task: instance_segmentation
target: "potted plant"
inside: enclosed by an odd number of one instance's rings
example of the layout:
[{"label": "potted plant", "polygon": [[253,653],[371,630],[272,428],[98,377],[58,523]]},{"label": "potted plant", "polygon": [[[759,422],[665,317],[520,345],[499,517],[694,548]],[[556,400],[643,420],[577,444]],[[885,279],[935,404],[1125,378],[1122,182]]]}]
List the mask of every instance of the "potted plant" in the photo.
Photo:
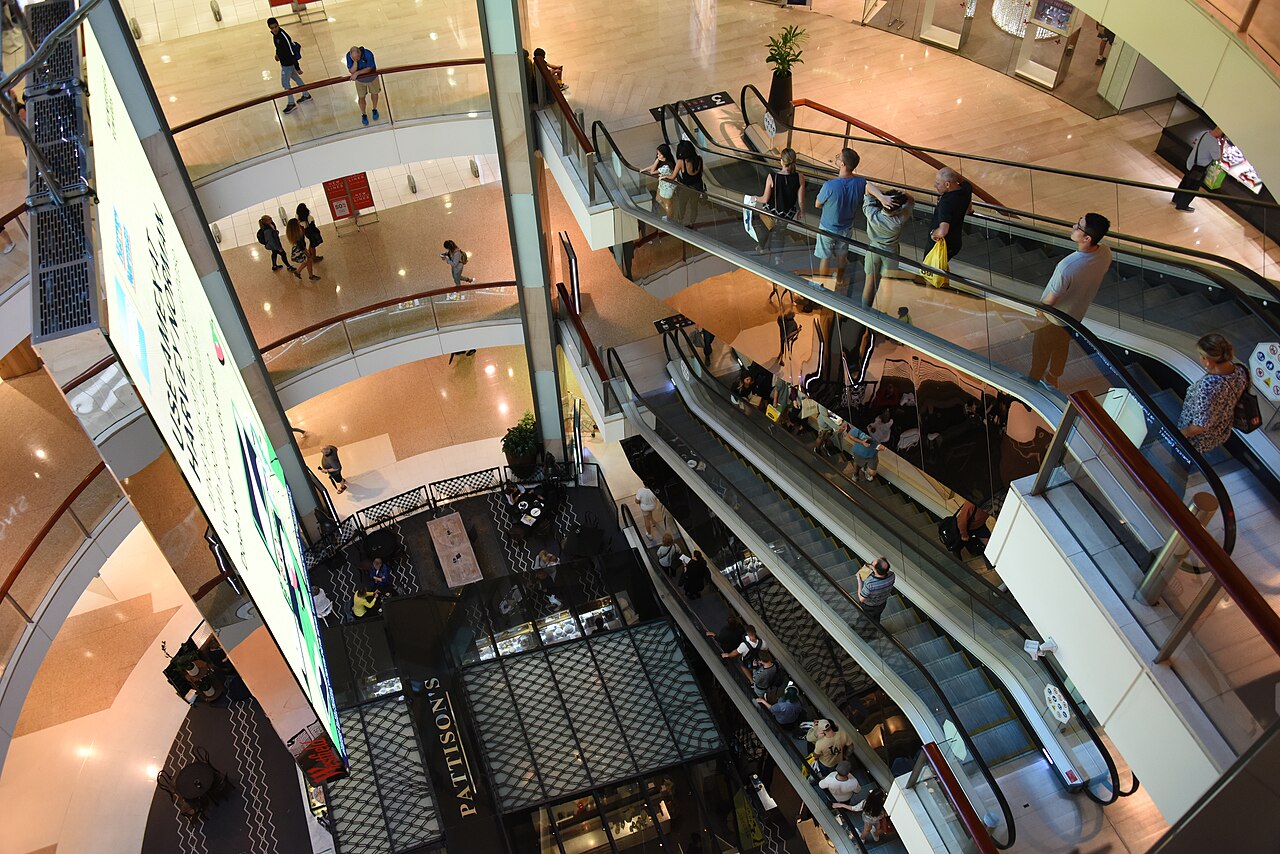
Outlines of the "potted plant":
[{"label": "potted plant", "polygon": [[794,112],[792,70],[794,66],[803,63],[801,46],[807,39],[807,30],[794,25],[785,26],[778,35],[769,39],[766,60],[774,69],[768,99],[768,107],[780,126],[790,126]]},{"label": "potted plant", "polygon": [[517,477],[523,478],[535,473],[538,456],[539,444],[536,424],[532,411],[526,411],[517,423],[508,429],[502,440],[502,448],[510,468]]}]

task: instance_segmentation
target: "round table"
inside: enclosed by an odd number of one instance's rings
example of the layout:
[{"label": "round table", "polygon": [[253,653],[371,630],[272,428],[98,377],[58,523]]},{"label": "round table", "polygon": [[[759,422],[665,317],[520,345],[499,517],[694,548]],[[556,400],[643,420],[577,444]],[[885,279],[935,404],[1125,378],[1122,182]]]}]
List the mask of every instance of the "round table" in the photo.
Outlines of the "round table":
[{"label": "round table", "polygon": [[188,802],[197,803],[212,794],[217,784],[218,773],[214,767],[208,763],[196,761],[186,765],[176,776],[174,782],[174,789],[176,793]]}]

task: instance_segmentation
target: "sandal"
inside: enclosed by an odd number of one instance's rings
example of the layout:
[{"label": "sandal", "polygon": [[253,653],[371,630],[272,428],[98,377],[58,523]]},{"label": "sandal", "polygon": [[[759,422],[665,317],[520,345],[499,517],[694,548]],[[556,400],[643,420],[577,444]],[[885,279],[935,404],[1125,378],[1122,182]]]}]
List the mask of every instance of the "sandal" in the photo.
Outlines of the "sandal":
[{"label": "sandal", "polygon": [[309,278],[312,281],[316,281],[321,280],[321,277],[320,277],[316,275],[310,275]]}]

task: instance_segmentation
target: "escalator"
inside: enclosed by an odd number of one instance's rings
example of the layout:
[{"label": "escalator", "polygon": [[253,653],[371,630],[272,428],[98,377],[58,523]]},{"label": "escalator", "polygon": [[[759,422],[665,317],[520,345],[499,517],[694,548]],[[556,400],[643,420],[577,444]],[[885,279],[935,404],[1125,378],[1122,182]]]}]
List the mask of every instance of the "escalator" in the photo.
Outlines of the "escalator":
[{"label": "escalator", "polygon": [[[1102,340],[1176,367],[1180,374],[1160,386],[1174,395],[1163,408],[1176,414],[1187,379],[1200,374],[1195,361],[1183,355],[1194,353],[1194,340],[1208,331],[1220,331],[1232,341],[1240,360],[1247,360],[1257,344],[1280,340],[1280,288],[1243,264],[1192,248],[1175,246],[1113,232],[1105,241],[1113,249],[1113,265],[1087,317]],[[1075,249],[1068,235],[1069,223],[975,198],[974,211],[965,222],[964,251],[952,268],[996,291],[1034,304],[1059,261]],[[775,142],[765,132],[767,108],[759,92],[749,85],[742,90],[741,121],[728,132],[708,128],[699,114],[686,112],[679,103],[663,111],[663,136],[684,135],[696,140],[706,154],[709,182],[731,198],[760,192],[765,176],[776,168]],[[843,146],[877,144],[932,160],[928,152],[883,139],[857,137],[797,127],[786,133],[786,140],[811,156],[800,155],[801,171],[812,181],[822,181],[835,175],[828,159],[818,158],[817,152],[832,152]],[[901,177],[881,176],[864,162],[868,179],[884,186],[898,186],[917,197],[917,205],[901,239],[904,257],[923,258],[930,246],[928,223],[933,210],[931,189],[923,190],[902,181],[910,171],[903,165],[896,170]],[[1275,434],[1265,430],[1241,438],[1236,451],[1275,494],[1280,457]],[[1264,402],[1264,423],[1275,416],[1275,408]],[[861,279],[854,278],[853,293],[861,293]]]},{"label": "escalator", "polygon": [[[903,344],[1026,404],[1052,426],[1058,423],[1067,407],[1067,395],[1079,391],[1119,398],[1133,415],[1135,441],[1180,494],[1191,488],[1210,490],[1222,509],[1219,537],[1225,549],[1232,551],[1237,535],[1232,497],[1211,464],[1181,436],[1172,417],[1156,402],[1122,357],[1085,325],[1038,301],[1041,285],[1023,284],[1024,293],[1001,284],[1002,277],[990,273],[984,282],[952,269],[948,288],[933,289],[895,281],[890,295],[871,306],[862,305],[861,295],[835,291],[833,281],[813,275],[813,250],[820,231],[804,222],[778,221],[785,231],[773,240],[770,252],[760,253],[742,225],[748,206],[712,191],[699,195],[685,221],[666,221],[655,204],[647,177],[635,170],[608,129],[598,122],[591,129],[599,157],[598,178],[616,205],[637,219],[767,281],[779,284],[815,307],[852,320],[875,333]],[[1033,382],[1027,377],[1035,331],[1047,323],[1061,328],[1069,340],[1067,366],[1056,388]],[[882,252],[855,237],[851,242],[853,270],[860,267],[857,256]],[[915,274],[926,269],[904,252],[901,262],[905,271]],[[763,182],[763,167],[738,159],[734,169],[756,168],[760,175],[756,190]],[[908,308],[911,322],[899,321],[895,307]],[[623,140],[630,151],[643,150],[636,138]],[[995,227],[978,221],[973,229],[995,231]],[[1026,269],[1030,262],[1025,258],[1008,268]],[[828,370],[826,377],[840,382],[836,371]],[[1256,481],[1246,488],[1263,491]]]},{"label": "escalator", "polygon": [[1039,754],[1044,748],[1004,687],[936,625],[899,594],[878,623],[868,618],[848,589],[862,561],[692,414],[671,386],[640,393],[615,350],[607,358],[624,411],[666,461],[702,487],[701,497],[726,521],[848,652],[890,694],[917,727],[923,740],[946,746],[950,763],[981,809],[1003,825],[1001,848],[1012,844],[1016,836],[1013,817],[998,782],[998,774],[1035,762],[1047,763]]}]

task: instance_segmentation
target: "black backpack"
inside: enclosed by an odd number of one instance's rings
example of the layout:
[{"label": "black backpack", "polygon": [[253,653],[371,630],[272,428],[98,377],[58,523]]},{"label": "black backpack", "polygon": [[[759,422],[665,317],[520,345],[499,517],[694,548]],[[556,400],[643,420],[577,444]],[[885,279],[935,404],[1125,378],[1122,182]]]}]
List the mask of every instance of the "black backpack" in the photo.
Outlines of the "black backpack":
[{"label": "black backpack", "polygon": [[944,547],[953,552],[959,548],[962,541],[958,523],[958,509],[955,514],[941,520],[938,525],[939,538]]},{"label": "black backpack", "polygon": [[748,638],[744,637],[742,643],[747,645],[748,649],[747,653],[741,657],[741,664],[749,671],[753,671],[758,661],[759,651],[763,648],[764,644],[763,639],[758,637],[754,648]]},{"label": "black backpack", "polygon": [[1261,416],[1259,402],[1251,387],[1249,370],[1245,365],[1239,365],[1245,371],[1246,385],[1234,406],[1233,423],[1234,429],[1245,434],[1253,432],[1261,425]]}]

